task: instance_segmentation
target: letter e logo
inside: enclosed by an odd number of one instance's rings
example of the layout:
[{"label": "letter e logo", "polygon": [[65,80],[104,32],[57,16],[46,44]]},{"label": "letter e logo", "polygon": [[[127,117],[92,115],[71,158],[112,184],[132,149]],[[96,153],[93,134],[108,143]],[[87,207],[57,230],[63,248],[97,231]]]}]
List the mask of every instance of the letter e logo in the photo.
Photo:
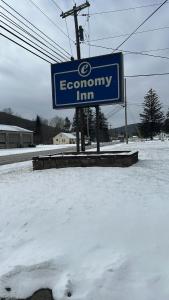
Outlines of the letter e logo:
[{"label": "letter e logo", "polygon": [[91,71],[91,65],[87,62],[84,62],[80,63],[80,64],[78,68],[78,71],[79,75],[83,77],[88,77],[86,76],[90,75]]}]

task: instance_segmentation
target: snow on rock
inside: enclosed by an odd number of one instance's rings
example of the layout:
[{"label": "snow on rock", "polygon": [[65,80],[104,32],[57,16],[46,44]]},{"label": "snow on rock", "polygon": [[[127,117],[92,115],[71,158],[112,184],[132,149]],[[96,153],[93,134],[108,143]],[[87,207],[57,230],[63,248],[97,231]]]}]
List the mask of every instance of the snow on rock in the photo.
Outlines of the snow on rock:
[{"label": "snow on rock", "polygon": [[[169,215],[169,191],[168,187],[169,177],[169,141],[161,142],[155,141],[153,142],[132,143],[128,145],[117,145],[107,149],[125,150],[123,149],[139,150],[139,162],[135,165],[128,168],[83,168],[53,169],[33,172],[31,162],[22,163],[0,167],[0,297],[9,297],[22,298],[31,296],[36,290],[43,288],[51,288],[55,300],[63,300],[69,297],[74,300],[135,300],[169,300],[169,241],[168,237]],[[7,287],[11,287],[11,291],[6,291]]]}]

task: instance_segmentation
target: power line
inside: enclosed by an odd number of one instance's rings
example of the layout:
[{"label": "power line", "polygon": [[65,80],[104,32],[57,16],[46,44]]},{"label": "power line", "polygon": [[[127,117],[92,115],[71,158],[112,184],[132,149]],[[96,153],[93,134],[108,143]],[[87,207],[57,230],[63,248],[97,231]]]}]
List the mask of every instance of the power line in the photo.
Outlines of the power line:
[{"label": "power line", "polygon": [[113,117],[116,113],[120,112],[123,108],[121,105],[120,107],[118,107],[108,114],[106,117],[107,120]]},{"label": "power line", "polygon": [[[139,99],[135,100],[137,102],[135,103],[131,103],[131,102],[127,104],[130,106],[134,106],[132,105],[137,106],[141,106],[142,108],[143,104],[144,103],[136,103],[139,101],[143,101],[143,99],[141,100],[137,100]],[[162,106],[167,107],[169,106],[169,105],[163,103]]]},{"label": "power line", "polygon": [[[30,30],[42,39],[44,40],[58,51],[61,51],[59,52],[63,54],[61,55],[62,54],[58,54],[63,57],[64,54],[64,58],[68,59],[68,56],[57,48],[46,40],[47,39],[44,39],[41,35],[31,28],[26,24],[19,19],[6,9],[0,5],[1,9],[2,8],[8,13],[15,19],[25,26],[27,28]],[[34,27],[45,36],[50,40],[60,47],[61,48],[63,48],[58,45],[58,44],[45,34],[39,29],[30,22],[28,21],[26,22],[31,23],[32,26]],[[2,13],[0,13],[1,15],[5,15]],[[9,17],[8,18],[11,20]],[[25,19],[24,16],[23,18]]]},{"label": "power line", "polygon": [[[17,11],[10,5],[5,2],[4,0],[0,0],[1,1],[13,11],[23,19],[27,22],[34,28],[39,32],[44,35],[47,39],[54,43],[55,45],[61,49],[62,50],[58,50],[64,55],[65,55],[66,58],[69,58],[70,54],[69,52],[68,52],[61,46],[46,34],[36,26],[30,21]],[[26,27],[30,29],[33,32],[39,36],[40,36],[37,32],[32,29],[27,25],[19,19],[9,11],[7,9],[0,5],[0,7],[4,10],[14,18],[16,19]],[[67,54],[65,54],[62,52],[63,51]]]},{"label": "power line", "polygon": [[125,50],[126,53],[124,54],[128,55],[131,54],[140,55],[152,57],[157,58],[165,59],[169,59],[169,57],[167,56],[156,55],[140,52],[126,51]]},{"label": "power line", "polygon": [[58,4],[57,4],[55,0],[51,0],[51,1],[62,13],[62,10]]},{"label": "power line", "polygon": [[162,76],[169,75],[169,72],[164,72],[166,73],[158,73],[144,74],[129,75],[124,76],[126,77],[124,78],[130,78],[145,77],[160,76]]},{"label": "power line", "polygon": [[[113,36],[109,36],[104,38],[105,37],[96,39],[89,40],[93,42],[94,41],[100,41],[110,39],[114,39],[127,36],[130,34],[128,33],[124,33],[126,34],[122,34]],[[141,34],[151,32],[160,30],[169,29],[169,26],[163,26],[165,27],[160,27],[146,30],[135,32],[134,35],[139,34]]]},{"label": "power line", "polygon": [[[132,10],[144,8],[156,6],[160,5],[162,3],[154,3],[156,4],[143,5],[141,6],[131,7],[120,9],[113,10],[103,11],[91,13],[90,16],[98,15],[103,14],[114,13],[118,12],[122,12]],[[88,14],[82,14],[79,16],[85,16]]]},{"label": "power line", "polygon": [[[72,57],[73,57],[73,54],[71,42],[72,39],[70,37],[68,26],[66,18],[65,17],[65,22],[67,34],[69,42],[70,49]],[[64,12],[63,11],[59,5],[57,4],[55,0],[51,0],[51,1],[57,8],[57,10],[58,8],[60,12]]]},{"label": "power line", "polygon": [[[38,57],[47,62],[51,64],[51,62],[42,57],[36,53],[32,51],[24,46],[18,43],[12,39],[2,33],[1,34],[2,36],[16,44],[22,48],[33,54]],[[1,24],[0,26],[1,28]]]},{"label": "power line", "polygon": [[37,43],[34,42],[30,39],[24,35],[22,34],[18,31],[9,25],[2,21],[0,21],[0,22],[6,26],[14,31],[21,36],[35,45],[44,51],[51,55],[53,55],[53,58],[51,59],[55,60],[56,58],[56,62],[60,62],[58,61],[63,62],[59,59],[57,58],[59,57],[57,57],[52,54],[50,53],[52,52],[50,52],[37,44]]},{"label": "power line", "polygon": [[15,34],[6,28],[4,26],[0,25],[2,29],[3,29],[20,40],[33,48],[47,57],[56,62],[59,62],[57,61],[53,58],[48,55],[34,46],[18,36],[18,35]]},{"label": "power line", "polygon": [[70,49],[72,57],[73,57],[73,54],[71,42],[71,38],[70,38],[68,26],[66,18],[65,19],[66,29],[67,31],[69,42]]},{"label": "power line", "polygon": [[122,107],[120,106],[117,107],[117,105],[113,110],[107,113],[106,116],[107,119],[111,117],[111,116],[115,114],[119,111],[120,111]]},{"label": "power line", "polygon": [[54,22],[42,9],[32,0],[27,0],[30,2],[45,16],[54,26],[56,26],[59,31],[63,33],[61,34],[63,34],[67,37],[69,36],[61,29],[59,25]]},{"label": "power line", "polygon": [[[54,53],[65,60],[65,57],[61,54],[57,52],[50,47],[45,43],[40,40],[29,32],[15,22],[10,18],[8,17],[4,14],[0,12],[0,17],[1,17],[14,26],[25,33],[29,36],[36,40],[37,41],[41,44],[45,46],[46,48],[51,50]],[[49,42],[42,37],[42,40],[46,41],[47,43]],[[49,43],[51,45],[52,45],[53,48],[53,45]],[[12,29],[14,30],[13,27]],[[59,57],[58,59],[60,59]],[[55,50],[55,47],[54,48]]]},{"label": "power line", "polygon": [[118,50],[121,46],[129,40],[135,32],[149,20],[162,6],[166,4],[165,3],[169,0],[165,0],[162,4],[149,15],[136,29],[126,38],[123,42],[119,44],[113,52]]},{"label": "power line", "polygon": [[[157,58],[165,59],[169,59],[169,57],[167,56],[163,56],[151,54],[145,53],[143,52],[148,52],[149,51],[144,51],[142,52],[138,51],[132,51],[120,49],[118,50],[121,51],[125,53],[126,54],[130,54],[139,55],[152,57]],[[96,47],[109,50],[114,50],[115,52],[115,49],[110,47],[107,47],[99,45],[90,44],[90,46],[95,47]]]},{"label": "power line", "polygon": [[169,50],[169,47],[165,47],[167,48],[160,48],[156,49],[144,50],[140,51],[144,53],[145,52],[146,53],[147,52],[151,52],[162,51]]}]

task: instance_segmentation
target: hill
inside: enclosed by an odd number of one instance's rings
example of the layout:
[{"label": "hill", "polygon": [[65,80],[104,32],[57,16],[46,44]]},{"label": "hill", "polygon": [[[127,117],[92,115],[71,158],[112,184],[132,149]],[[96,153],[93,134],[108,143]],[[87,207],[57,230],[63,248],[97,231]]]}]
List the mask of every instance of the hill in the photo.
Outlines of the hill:
[{"label": "hill", "polygon": [[[136,136],[134,135],[140,136],[140,132],[139,127],[140,123],[133,123],[135,124],[130,124],[127,126],[128,130],[128,134],[129,138],[131,136]],[[120,135],[125,135],[125,126],[121,126],[121,127],[114,128],[109,131],[111,136],[114,137],[118,137]]]},{"label": "hill", "polygon": [[46,144],[50,144],[53,143],[52,139],[57,133],[55,128],[47,125],[45,124],[41,124],[40,131],[41,132],[37,132],[36,127],[36,121],[32,120],[29,120],[15,115],[4,112],[0,112],[0,124],[12,125],[17,126],[30,130],[34,132],[34,143],[37,144],[38,144],[40,140],[40,143]]}]

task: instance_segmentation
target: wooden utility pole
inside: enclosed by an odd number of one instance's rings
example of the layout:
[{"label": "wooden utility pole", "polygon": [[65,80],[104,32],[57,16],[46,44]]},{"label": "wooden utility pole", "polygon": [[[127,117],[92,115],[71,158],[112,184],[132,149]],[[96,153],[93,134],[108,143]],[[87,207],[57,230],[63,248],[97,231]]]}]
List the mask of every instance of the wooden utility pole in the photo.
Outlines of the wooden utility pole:
[{"label": "wooden utility pole", "polygon": [[[86,2],[78,6],[74,5],[72,9],[66,12],[61,14],[61,18],[65,18],[69,16],[74,16],[75,29],[76,39],[76,45],[77,55],[77,59],[81,59],[80,43],[79,34],[78,18],[77,16],[78,12],[90,6],[89,2],[87,0]],[[80,118],[81,136],[81,151],[85,151],[85,145],[84,126],[84,113],[83,108],[76,108],[76,137],[77,147],[77,151],[78,153],[80,149],[79,144],[79,111],[80,113]]]},{"label": "wooden utility pole", "polygon": [[128,144],[128,132],[127,117],[127,99],[126,84],[126,77],[124,80],[125,94],[124,102],[125,106],[124,105],[125,109],[125,134],[126,144]]}]

